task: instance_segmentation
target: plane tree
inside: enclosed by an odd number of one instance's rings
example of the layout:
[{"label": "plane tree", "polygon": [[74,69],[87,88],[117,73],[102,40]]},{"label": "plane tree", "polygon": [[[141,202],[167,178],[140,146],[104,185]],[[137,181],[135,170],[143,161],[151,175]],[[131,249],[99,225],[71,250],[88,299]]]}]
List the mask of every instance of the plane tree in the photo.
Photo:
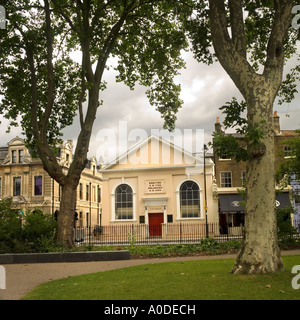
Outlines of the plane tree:
[{"label": "plane tree", "polygon": [[[190,39],[195,56],[198,61],[210,64],[218,60],[245,99],[247,116],[247,131],[259,133],[259,139],[252,141],[249,135],[247,154],[247,172],[245,228],[244,242],[233,269],[234,273],[254,273],[275,272],[283,269],[276,231],[273,127],[273,105],[280,88],[284,94],[292,96],[296,89],[287,82],[282,82],[285,61],[295,53],[298,30],[291,28],[293,16],[292,9],[299,2],[290,0],[187,0],[183,1],[143,0],[104,0],[100,1],[84,0],[44,0],[22,0],[16,1],[7,1],[6,8],[8,23],[6,31],[0,30],[2,37],[0,51],[0,84],[2,97],[1,112],[14,121],[22,115],[22,126],[27,138],[27,143],[41,158],[47,171],[62,187],[62,197],[59,222],[59,239],[72,246],[72,222],[76,200],[76,189],[82,171],[85,165],[89,142],[97,110],[101,104],[100,94],[105,87],[102,77],[107,67],[108,57],[115,57],[118,62],[118,79],[132,88],[137,82],[148,87],[147,93],[149,100],[161,113],[165,120],[165,126],[172,130],[177,113],[182,101],[178,98],[180,87],[173,82],[173,77],[183,65],[179,50],[187,46],[186,32]],[[63,172],[56,159],[55,147],[60,137],[61,129],[72,123],[75,113],[78,112],[81,126],[72,163],[67,173]],[[78,64],[71,60],[70,52],[75,49],[81,51],[82,61]],[[87,109],[84,114],[82,105],[86,99]]]},{"label": "plane tree", "polygon": [[[283,81],[283,72],[286,61],[297,52],[296,44],[299,37],[297,28],[292,27],[293,22],[297,26],[297,16],[295,21],[292,12],[294,6],[299,2],[290,0],[265,0],[257,1],[227,0],[211,0],[207,1],[196,1],[197,5],[192,16],[187,22],[187,27],[189,31],[195,56],[198,61],[210,64],[217,60],[228,74],[244,98],[244,102],[238,103],[235,99],[225,107],[227,126],[237,126],[246,138],[243,145],[235,141],[230,141],[231,151],[227,149],[227,153],[239,160],[247,161],[246,181],[245,226],[244,241],[232,271],[234,273],[257,273],[276,272],[282,270],[283,266],[278,245],[276,220],[275,201],[273,106],[276,96],[280,93],[283,99],[291,99],[297,91],[294,81],[298,78],[297,73],[291,72],[290,77]],[[246,119],[240,118],[240,111],[246,111]]]},{"label": "plane tree", "polygon": [[[90,139],[97,112],[102,103],[100,94],[107,87],[102,77],[109,67],[109,58],[113,57],[117,61],[118,81],[122,81],[132,89],[138,83],[148,88],[147,93],[150,102],[161,113],[165,120],[165,127],[174,128],[176,113],[182,102],[179,98],[180,86],[173,82],[173,78],[184,64],[179,52],[188,45],[182,26],[183,17],[192,9],[185,4],[175,0],[98,0],[15,0],[5,2],[7,24],[5,30],[1,30],[0,55],[0,81],[1,99],[0,112],[10,120],[10,125],[20,124],[26,137],[27,146],[42,160],[44,168],[53,179],[59,183],[62,193],[58,218],[58,240],[69,246],[74,246],[72,231],[76,200],[76,192],[81,173],[86,165]],[[72,162],[67,170],[60,165],[57,158],[57,147],[62,140],[62,129],[72,124],[76,114],[79,115],[80,127]],[[78,51],[82,60],[78,63],[72,57]]]}]

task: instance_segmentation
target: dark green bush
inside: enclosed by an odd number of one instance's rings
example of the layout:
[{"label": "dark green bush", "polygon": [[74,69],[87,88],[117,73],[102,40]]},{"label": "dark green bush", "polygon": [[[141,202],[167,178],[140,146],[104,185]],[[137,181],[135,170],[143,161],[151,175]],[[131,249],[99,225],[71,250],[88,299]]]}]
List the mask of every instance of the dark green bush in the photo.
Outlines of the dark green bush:
[{"label": "dark green bush", "polygon": [[123,248],[129,250],[132,256],[147,257],[162,257],[179,256],[183,256],[205,254],[218,254],[234,252],[242,246],[240,241],[233,240],[226,242],[219,242],[212,238],[206,239],[201,239],[198,244],[157,245],[136,245]]},{"label": "dark green bush", "polygon": [[48,214],[44,214],[41,210],[37,209],[32,212],[27,211],[25,215],[21,215],[19,211],[11,209],[11,199],[6,199],[4,200],[0,200],[0,253],[10,253],[33,252],[46,252],[59,250],[59,246],[55,241],[56,221],[53,220],[52,216]]},{"label": "dark green bush", "polygon": [[23,251],[22,238],[22,230],[20,217],[18,211],[11,209],[11,199],[0,200],[0,253],[7,253],[18,252]]},{"label": "dark green bush", "polygon": [[44,214],[41,210],[37,209],[31,212],[27,212],[24,218],[23,231],[23,238],[27,243],[31,251],[36,252],[47,252],[55,246],[55,236],[56,228],[57,224],[50,214]]},{"label": "dark green bush", "polygon": [[288,246],[296,243],[296,241],[294,237],[295,234],[297,234],[297,230],[292,226],[291,219],[291,215],[293,212],[293,208],[291,207],[287,207],[282,209],[277,209],[277,219],[278,237],[279,243],[282,248],[288,247]]}]

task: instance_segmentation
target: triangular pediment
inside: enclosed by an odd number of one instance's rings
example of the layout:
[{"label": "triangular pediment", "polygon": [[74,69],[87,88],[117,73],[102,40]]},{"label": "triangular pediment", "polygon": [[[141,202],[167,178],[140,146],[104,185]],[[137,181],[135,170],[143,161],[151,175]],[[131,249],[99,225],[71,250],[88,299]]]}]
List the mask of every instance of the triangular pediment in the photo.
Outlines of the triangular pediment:
[{"label": "triangular pediment", "polygon": [[8,144],[9,147],[16,146],[23,146],[25,145],[25,141],[21,138],[20,139],[17,135],[17,137],[11,140]]},{"label": "triangular pediment", "polygon": [[18,136],[14,138],[8,143],[8,149],[5,158],[2,163],[4,165],[11,165],[9,164],[13,163],[12,156],[12,151],[18,151],[22,150],[23,151],[22,158],[22,162],[20,159],[20,155],[18,155],[18,160],[17,158],[15,163],[25,163],[27,164],[31,162],[32,160],[32,158],[25,144],[25,143],[24,139],[20,138]]},{"label": "triangular pediment", "polygon": [[171,142],[153,135],[136,144],[126,152],[102,168],[102,171],[114,170],[146,168],[176,167],[203,166],[203,159],[196,157],[191,153],[176,145]]}]

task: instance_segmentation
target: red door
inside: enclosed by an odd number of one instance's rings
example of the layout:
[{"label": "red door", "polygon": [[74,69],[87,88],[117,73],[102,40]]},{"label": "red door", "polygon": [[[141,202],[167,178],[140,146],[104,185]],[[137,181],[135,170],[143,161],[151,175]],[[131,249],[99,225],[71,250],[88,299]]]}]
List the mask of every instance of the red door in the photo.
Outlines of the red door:
[{"label": "red door", "polygon": [[163,222],[163,213],[152,213],[150,214],[149,215],[149,232],[150,236],[162,236],[162,225],[161,225]]}]

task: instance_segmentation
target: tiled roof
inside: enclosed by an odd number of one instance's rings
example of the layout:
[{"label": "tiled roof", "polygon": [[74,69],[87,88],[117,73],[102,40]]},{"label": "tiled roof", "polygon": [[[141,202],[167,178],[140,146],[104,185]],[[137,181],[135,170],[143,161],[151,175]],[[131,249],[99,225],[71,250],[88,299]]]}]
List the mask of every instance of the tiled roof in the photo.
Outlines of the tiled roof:
[{"label": "tiled roof", "polygon": [[293,130],[281,130],[282,135],[287,136],[296,136],[297,134],[298,133]]}]

